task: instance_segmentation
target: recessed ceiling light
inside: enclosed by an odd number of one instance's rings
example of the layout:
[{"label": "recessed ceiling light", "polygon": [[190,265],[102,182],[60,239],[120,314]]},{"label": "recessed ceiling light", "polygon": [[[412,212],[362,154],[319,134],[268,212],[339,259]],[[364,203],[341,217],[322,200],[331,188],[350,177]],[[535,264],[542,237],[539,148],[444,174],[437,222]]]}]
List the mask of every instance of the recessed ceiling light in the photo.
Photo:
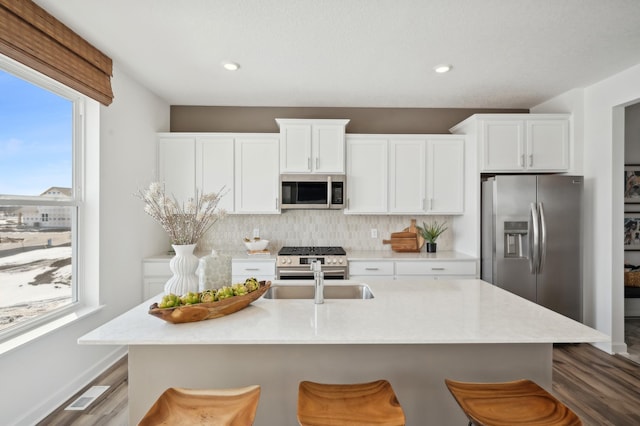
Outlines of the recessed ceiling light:
[{"label": "recessed ceiling light", "polygon": [[434,67],[434,71],[437,73],[444,73],[449,72],[452,68],[452,66],[448,64],[441,64]]},{"label": "recessed ceiling light", "polygon": [[233,71],[235,71],[239,69],[240,68],[239,64],[232,62],[225,62],[224,61],[223,66],[226,70]]}]

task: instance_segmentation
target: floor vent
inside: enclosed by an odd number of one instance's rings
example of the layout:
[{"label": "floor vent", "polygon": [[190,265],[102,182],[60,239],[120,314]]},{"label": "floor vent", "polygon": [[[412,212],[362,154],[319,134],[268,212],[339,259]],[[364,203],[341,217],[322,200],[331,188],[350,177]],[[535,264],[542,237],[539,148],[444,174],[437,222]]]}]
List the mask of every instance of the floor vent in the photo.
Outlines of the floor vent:
[{"label": "floor vent", "polygon": [[64,410],[84,410],[94,401],[107,390],[111,386],[92,386],[68,406]]}]

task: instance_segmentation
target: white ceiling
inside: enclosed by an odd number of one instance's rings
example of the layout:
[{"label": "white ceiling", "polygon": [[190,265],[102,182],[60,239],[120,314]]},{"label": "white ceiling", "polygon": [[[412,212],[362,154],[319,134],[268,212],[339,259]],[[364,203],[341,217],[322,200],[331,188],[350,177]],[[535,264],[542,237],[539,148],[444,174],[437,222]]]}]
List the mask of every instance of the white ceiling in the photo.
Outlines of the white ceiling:
[{"label": "white ceiling", "polygon": [[[38,4],[114,59],[115,65],[173,105],[390,107],[523,108],[528,108],[575,87],[584,87],[640,63],[640,0],[179,0],[35,0]],[[440,63],[454,64],[452,72],[437,76],[431,68]],[[224,71],[220,63],[230,60],[242,65],[237,72]]]}]

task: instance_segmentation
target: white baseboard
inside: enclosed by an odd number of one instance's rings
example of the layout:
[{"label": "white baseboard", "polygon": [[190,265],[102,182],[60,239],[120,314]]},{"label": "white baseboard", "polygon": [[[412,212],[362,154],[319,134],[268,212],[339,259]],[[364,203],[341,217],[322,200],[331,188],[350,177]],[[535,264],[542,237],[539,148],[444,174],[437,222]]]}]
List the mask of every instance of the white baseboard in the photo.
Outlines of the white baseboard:
[{"label": "white baseboard", "polygon": [[89,384],[105,371],[127,354],[127,347],[123,346],[117,348],[95,364],[91,369],[83,372],[78,376],[67,384],[62,386],[49,398],[43,401],[26,414],[21,418],[15,421],[14,425],[32,425],[39,422],[59,407],[63,405],[66,401]]}]

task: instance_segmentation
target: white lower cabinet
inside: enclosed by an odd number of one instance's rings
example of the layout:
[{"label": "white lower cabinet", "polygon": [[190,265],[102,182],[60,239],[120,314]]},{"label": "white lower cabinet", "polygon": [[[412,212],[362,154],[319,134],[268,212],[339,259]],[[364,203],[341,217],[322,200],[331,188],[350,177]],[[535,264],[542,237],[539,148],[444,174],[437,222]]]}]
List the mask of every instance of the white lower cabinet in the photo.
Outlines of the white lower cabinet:
[{"label": "white lower cabinet", "polygon": [[366,261],[356,260],[349,261],[349,279],[366,283],[368,281],[387,281],[391,280],[416,281],[423,281],[427,279],[473,279],[477,277],[477,260],[388,260],[367,260]]},{"label": "white lower cabinet", "polygon": [[254,277],[260,281],[265,280],[271,281],[275,279],[275,259],[269,259],[258,260],[248,259],[249,260],[242,259],[232,259],[232,265],[231,269],[232,279],[232,283],[244,282],[248,278]]},{"label": "white lower cabinet", "polygon": [[435,260],[433,261],[396,261],[396,279],[422,279],[429,278],[433,279],[444,278],[476,278],[476,261],[457,261]]},{"label": "white lower cabinet", "polygon": [[144,300],[146,300],[161,293],[163,293],[165,284],[171,277],[173,275],[169,267],[169,258],[165,259],[148,259],[143,260],[143,294]]},{"label": "white lower cabinet", "polygon": [[351,280],[360,281],[365,283],[375,281],[388,281],[394,279],[394,261],[349,261],[349,279]]}]

